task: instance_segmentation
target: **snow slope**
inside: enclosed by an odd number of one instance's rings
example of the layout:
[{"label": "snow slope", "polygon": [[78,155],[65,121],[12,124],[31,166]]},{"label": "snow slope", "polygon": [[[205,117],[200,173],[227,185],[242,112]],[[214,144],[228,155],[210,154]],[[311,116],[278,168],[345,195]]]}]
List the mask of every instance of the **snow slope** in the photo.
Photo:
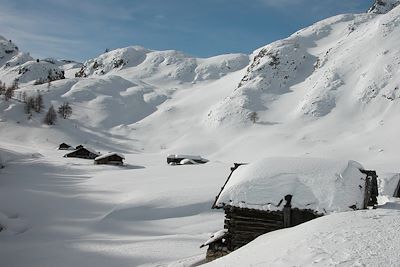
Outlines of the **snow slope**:
[{"label": "snow slope", "polygon": [[[397,97],[397,85],[399,81],[396,74],[399,70],[399,51],[397,47],[399,32],[398,21],[399,9],[397,8],[384,16],[378,16],[369,14],[353,15],[340,15],[317,23],[310,27],[297,32],[285,40],[278,41],[255,51],[252,57],[252,61],[237,88],[230,96],[211,109],[206,121],[211,124],[221,124],[243,122],[249,122],[248,116],[251,111],[257,111],[262,118],[269,115],[274,104],[285,107],[287,113],[277,119],[281,120],[296,119],[303,117],[315,118],[326,116],[337,110],[345,110],[349,112],[359,112],[358,107],[364,103],[374,106],[386,106]],[[296,95],[295,103],[290,103],[290,95]]]},{"label": "snow slope", "polygon": [[[0,171],[0,223],[6,230],[0,232],[0,258],[10,266],[111,266],[184,266],[203,259],[206,251],[198,248],[213,233],[223,228],[223,213],[209,210],[213,201],[228,174],[232,162],[252,162],[262,157],[309,157],[355,159],[368,169],[376,169],[379,173],[398,173],[399,119],[400,6],[386,12],[341,15],[323,20],[284,39],[257,49],[252,55],[232,54],[206,58],[196,58],[177,51],[155,51],[135,46],[110,51],[84,63],[43,59],[38,62],[20,51],[6,39],[0,38],[0,80],[9,84],[16,78],[20,78],[20,86],[12,100],[6,102],[0,96],[0,155],[6,167]],[[301,264],[321,260],[321,265],[349,260],[349,265],[356,262],[356,257],[349,247],[374,246],[373,240],[362,243],[345,222],[350,219],[362,237],[371,231],[375,235],[381,234],[382,247],[397,249],[396,224],[388,224],[399,219],[395,201],[386,196],[379,201],[388,202],[383,210],[335,214],[298,227],[271,234],[276,242],[287,242],[287,235],[294,235],[302,245],[309,239],[313,247],[296,247],[296,241],[290,244],[301,252],[281,250],[283,254],[261,254],[260,265],[285,255],[291,263],[302,254]],[[92,161],[64,158],[56,148],[62,141],[74,145],[83,144],[105,153],[112,151],[124,154],[127,167],[95,166]],[[51,104],[57,107],[66,100],[72,105],[73,113],[69,120],[59,118],[55,126],[42,125],[44,114]],[[165,159],[168,154],[199,155],[210,160],[208,164],[191,166],[168,166]],[[29,95],[43,94],[45,109],[40,113],[24,114],[23,92]],[[380,254],[364,258],[359,261],[372,266],[384,256],[383,264],[399,257],[389,248]],[[64,72],[65,79],[55,80],[50,84],[34,85],[35,80],[47,78],[49,69]],[[391,174],[381,182],[381,192],[392,192],[398,176]],[[229,266],[238,254],[238,263],[246,264],[240,250],[219,263]],[[272,246],[258,240],[247,247],[251,252]],[[315,239],[310,229],[314,227],[327,235],[326,239]],[[248,117],[256,111],[259,119],[254,124]],[[385,227],[379,228],[375,218],[378,214]],[[335,250],[331,242],[338,242],[340,250]],[[27,73],[18,72],[25,66],[30,68]]]},{"label": "snow slope", "polygon": [[229,255],[204,266],[375,266],[397,266],[400,257],[399,246],[399,228],[398,221],[400,216],[399,203],[395,202],[375,210],[339,213],[322,217],[295,227],[276,231],[263,235],[247,245]]},{"label": "snow slope", "polygon": [[[87,77],[93,75],[98,76],[117,72],[125,76],[129,76],[130,78],[143,79],[147,78],[153,81],[176,81],[180,83],[202,81],[204,80],[217,79],[229,73],[242,69],[248,64],[249,60],[248,55],[240,54],[223,55],[205,59],[199,59],[188,56],[181,52],[172,50],[166,51],[153,51],[137,46],[118,49],[102,54],[97,58],[86,61],[81,69],[77,72],[76,76],[81,77]],[[120,70],[126,70],[121,73]]]}]

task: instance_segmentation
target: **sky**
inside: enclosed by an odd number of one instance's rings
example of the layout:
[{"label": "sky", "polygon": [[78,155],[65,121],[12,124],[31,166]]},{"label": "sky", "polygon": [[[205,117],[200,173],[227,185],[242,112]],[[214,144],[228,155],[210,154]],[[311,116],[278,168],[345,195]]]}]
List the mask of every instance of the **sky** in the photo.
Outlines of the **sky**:
[{"label": "sky", "polygon": [[0,35],[15,42],[22,51],[30,52],[32,56],[40,58],[49,57],[82,61],[95,57],[104,52],[106,48],[112,49],[134,45],[139,45],[156,50],[179,50],[196,57],[206,57],[229,53],[250,53],[259,47],[288,36],[296,31],[324,18],[343,13],[358,13],[365,12],[374,0],[0,0]]}]

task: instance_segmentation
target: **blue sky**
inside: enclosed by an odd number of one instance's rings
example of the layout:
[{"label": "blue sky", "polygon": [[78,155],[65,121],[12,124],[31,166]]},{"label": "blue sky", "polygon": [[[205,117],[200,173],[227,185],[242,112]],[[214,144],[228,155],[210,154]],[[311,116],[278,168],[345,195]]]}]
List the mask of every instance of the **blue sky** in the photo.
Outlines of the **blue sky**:
[{"label": "blue sky", "polygon": [[275,40],[283,38],[300,29],[324,18],[343,13],[362,13],[372,4],[373,0],[141,0],[0,0],[0,35],[12,40],[24,51],[30,52],[33,57],[50,57],[73,59],[82,61],[102,53],[106,48],[110,49],[132,45],[141,45],[148,48],[159,50],[171,49],[180,50],[194,56],[205,57],[226,53],[239,52],[248,53]]}]

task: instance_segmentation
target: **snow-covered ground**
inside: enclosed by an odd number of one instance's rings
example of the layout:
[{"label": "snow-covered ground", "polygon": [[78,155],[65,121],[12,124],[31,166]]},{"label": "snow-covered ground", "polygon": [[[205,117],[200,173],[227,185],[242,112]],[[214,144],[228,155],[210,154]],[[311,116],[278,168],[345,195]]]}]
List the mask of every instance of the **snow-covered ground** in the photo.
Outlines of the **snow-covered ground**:
[{"label": "snow-covered ground", "polygon": [[25,152],[9,156],[5,168],[1,170],[0,209],[1,213],[0,222],[6,230],[0,233],[1,255],[7,266],[24,266],[28,263],[32,266],[111,266],[135,266],[148,264],[152,265],[166,263],[194,256],[204,256],[205,251],[198,248],[209,234],[221,226],[221,214],[210,210],[215,188],[224,181],[227,165],[220,163],[212,163],[208,167],[204,165],[174,167],[167,165],[164,155],[129,155],[126,160],[127,165],[123,167],[94,165],[92,160],[63,158],[64,151],[51,149],[42,150],[40,154],[16,145],[9,148]]},{"label": "snow-covered ground", "polygon": [[[400,129],[398,125],[400,110],[400,5],[385,14],[386,9],[373,13],[340,15],[317,23],[285,39],[255,50],[252,55],[232,54],[203,59],[195,58],[177,51],[154,51],[135,46],[114,50],[82,63],[44,59],[37,60],[18,50],[17,46],[5,38],[0,38],[0,80],[8,85],[18,78],[20,83],[13,99],[7,102],[0,96],[0,158],[5,168],[0,169],[0,224],[4,229],[0,233],[0,259],[9,266],[177,266],[183,266],[203,260],[206,251],[200,245],[223,226],[223,214],[219,211],[211,211],[211,206],[226,178],[233,162],[252,162],[262,157],[308,157],[351,159],[359,162],[367,169],[376,169],[381,178],[388,177],[381,185],[381,191],[389,195],[399,176],[381,174],[399,172],[398,159]],[[297,227],[268,234],[213,264],[225,266],[326,265],[344,265],[389,266],[398,259],[398,228],[395,222],[400,219],[397,201],[383,196],[380,200],[383,206],[377,210],[340,213],[324,217]],[[112,152],[121,153],[126,157],[124,167],[94,165],[92,160],[63,158],[64,152],[55,149],[63,142],[73,145],[83,144],[103,153]],[[57,107],[68,100],[74,112],[69,120],[59,118],[54,126],[43,125],[44,114],[51,104]],[[165,162],[168,154],[199,155],[209,160],[207,164],[187,166],[170,166]],[[24,114],[23,93],[28,96],[43,95],[45,109],[40,113]],[[39,79],[45,84],[34,85]]]},{"label": "snow-covered ground", "polygon": [[205,266],[318,266],[397,266],[400,258],[400,228],[399,224],[400,212],[400,203],[396,201],[374,210],[338,213],[322,217],[292,228],[275,231],[264,235],[238,250]]}]

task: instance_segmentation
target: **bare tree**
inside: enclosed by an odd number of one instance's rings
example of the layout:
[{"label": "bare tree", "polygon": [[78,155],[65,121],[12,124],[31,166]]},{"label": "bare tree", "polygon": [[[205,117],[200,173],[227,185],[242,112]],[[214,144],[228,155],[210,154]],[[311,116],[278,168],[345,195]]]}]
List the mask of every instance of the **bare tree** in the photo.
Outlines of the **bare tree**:
[{"label": "bare tree", "polygon": [[58,114],[64,119],[65,119],[69,118],[72,114],[72,108],[69,104],[68,102],[64,102],[58,109]]},{"label": "bare tree", "polygon": [[51,105],[46,114],[43,122],[48,125],[54,125],[57,119],[57,115],[53,106],[54,105]]}]

